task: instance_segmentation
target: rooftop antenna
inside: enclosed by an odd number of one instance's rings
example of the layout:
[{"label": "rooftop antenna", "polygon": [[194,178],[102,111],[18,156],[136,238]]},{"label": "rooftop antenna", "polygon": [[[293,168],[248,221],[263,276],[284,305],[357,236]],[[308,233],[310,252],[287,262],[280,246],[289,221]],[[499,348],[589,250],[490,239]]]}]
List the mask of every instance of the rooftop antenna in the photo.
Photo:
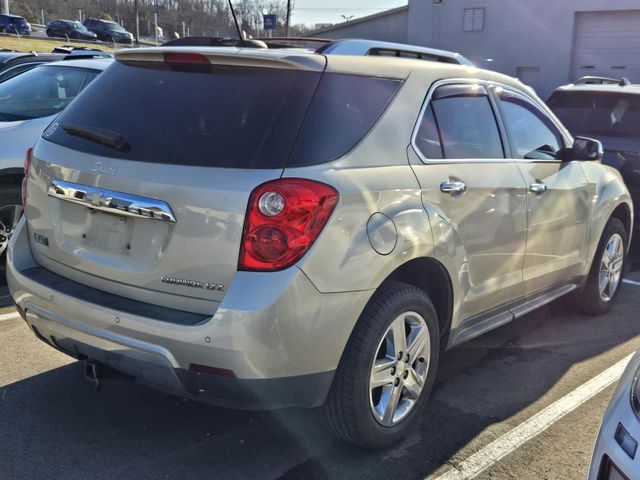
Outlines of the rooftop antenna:
[{"label": "rooftop antenna", "polygon": [[231,0],[228,0],[229,5],[232,15],[237,32],[240,40],[244,40],[245,38],[243,34],[240,26],[238,22],[236,14]]}]

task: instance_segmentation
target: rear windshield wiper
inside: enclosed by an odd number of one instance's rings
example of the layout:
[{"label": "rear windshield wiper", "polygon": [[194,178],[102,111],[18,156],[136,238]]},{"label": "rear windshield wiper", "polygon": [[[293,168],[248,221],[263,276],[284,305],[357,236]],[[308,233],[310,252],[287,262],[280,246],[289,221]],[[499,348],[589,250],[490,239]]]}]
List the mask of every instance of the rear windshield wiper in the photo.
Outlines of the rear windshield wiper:
[{"label": "rear windshield wiper", "polygon": [[130,146],[119,133],[113,131],[92,127],[65,124],[61,126],[69,135],[73,135],[84,139],[92,141],[117,150],[124,151],[130,150]]}]

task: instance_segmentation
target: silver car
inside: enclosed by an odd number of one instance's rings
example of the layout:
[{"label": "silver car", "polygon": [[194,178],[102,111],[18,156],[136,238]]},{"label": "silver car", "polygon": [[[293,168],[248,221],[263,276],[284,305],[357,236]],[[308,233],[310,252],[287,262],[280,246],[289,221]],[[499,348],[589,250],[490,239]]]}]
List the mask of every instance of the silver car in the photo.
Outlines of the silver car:
[{"label": "silver car", "polygon": [[640,467],[638,463],[638,443],[640,439],[640,353],[636,353],[627,366],[611,399],[603,419],[594,450],[589,473],[588,480],[640,480]]},{"label": "silver car", "polygon": [[113,61],[108,59],[68,60],[43,64],[0,83],[0,285],[5,283],[6,256],[7,240],[19,220],[22,210],[20,194],[23,175],[23,167],[27,148],[32,146],[59,112],[63,110],[78,94],[89,83]]},{"label": "silver car", "polygon": [[126,51],[59,116],[28,155],[25,216],[11,240],[8,282],[18,309],[35,335],[55,348],[88,362],[90,376],[98,379],[106,366],[126,373],[144,385],[212,404],[235,408],[322,407],[333,430],[344,439],[371,448],[381,448],[401,439],[415,425],[433,386],[440,353],[569,293],[582,311],[597,315],[610,309],[618,292],[633,219],[632,202],[618,171],[602,165],[600,143],[571,136],[533,91],[511,77],[470,67],[441,62],[372,56],[345,56],[281,49],[162,47]]}]

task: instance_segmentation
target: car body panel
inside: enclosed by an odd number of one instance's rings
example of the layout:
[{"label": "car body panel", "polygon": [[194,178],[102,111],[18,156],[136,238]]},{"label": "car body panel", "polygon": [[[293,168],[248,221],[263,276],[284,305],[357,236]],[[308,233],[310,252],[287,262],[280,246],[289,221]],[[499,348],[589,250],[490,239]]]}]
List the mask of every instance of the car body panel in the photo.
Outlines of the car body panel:
[{"label": "car body panel", "polygon": [[[528,293],[533,292],[566,279],[583,275],[588,247],[584,240],[589,236],[589,211],[592,200],[580,162],[556,162],[520,162],[519,167],[527,186],[527,243],[523,274]],[[544,183],[547,189],[542,195],[531,192],[528,186],[535,183]]]},{"label": "car body panel", "polygon": [[605,457],[609,458],[618,469],[631,480],[640,480],[640,469],[638,465],[638,458],[632,459],[615,440],[616,431],[620,425],[638,442],[640,442],[640,420],[633,410],[631,402],[632,388],[634,377],[640,367],[640,353],[636,353],[629,362],[612,396],[603,418],[594,448],[588,475],[588,480],[599,480],[603,479],[601,471]]}]

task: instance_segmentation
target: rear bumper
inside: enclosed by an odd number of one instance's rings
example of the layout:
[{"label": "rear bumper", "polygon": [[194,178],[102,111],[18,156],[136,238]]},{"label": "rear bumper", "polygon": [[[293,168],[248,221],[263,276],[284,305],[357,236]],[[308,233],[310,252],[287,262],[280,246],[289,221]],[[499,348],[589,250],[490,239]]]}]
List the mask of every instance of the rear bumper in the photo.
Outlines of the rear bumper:
[{"label": "rear bumper", "polygon": [[640,366],[640,354],[636,354],[630,362],[621,378],[605,413],[595,445],[588,478],[590,480],[607,480],[611,478],[620,478],[614,476],[610,477],[606,474],[610,464],[614,465],[617,470],[631,480],[640,480],[640,446],[632,459],[616,439],[616,432],[620,425],[631,438],[640,444],[640,421],[633,410],[631,404],[631,391],[633,378],[636,371]]},{"label": "rear bumper", "polygon": [[[95,302],[95,291],[77,283],[77,289],[70,289],[66,283],[47,281],[29,274],[33,269],[42,269],[33,260],[28,240],[28,230],[23,219],[12,238],[7,264],[7,275],[10,291],[18,308],[35,334],[54,347],[77,358],[90,358],[134,377],[139,383],[170,393],[221,406],[246,409],[318,406],[324,402],[344,347],[359,314],[370,296],[370,292],[320,294],[301,271],[295,268],[273,273],[238,273],[214,316],[194,325],[181,325],[145,316],[144,309],[119,309],[120,302]],[[215,368],[224,375],[205,373],[196,365]]]}]

